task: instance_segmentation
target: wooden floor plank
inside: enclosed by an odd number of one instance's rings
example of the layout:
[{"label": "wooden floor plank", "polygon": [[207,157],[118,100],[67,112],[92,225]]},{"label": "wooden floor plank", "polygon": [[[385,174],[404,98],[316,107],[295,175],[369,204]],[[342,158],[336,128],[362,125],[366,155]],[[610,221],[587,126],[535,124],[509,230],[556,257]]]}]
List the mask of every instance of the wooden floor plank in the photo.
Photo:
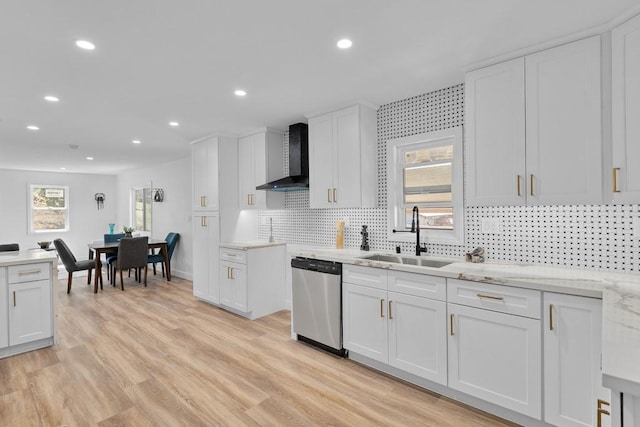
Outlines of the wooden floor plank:
[{"label": "wooden floor plank", "polygon": [[81,276],[74,281],[71,294],[67,295],[65,283],[57,283],[59,341],[56,346],[0,360],[0,425],[85,426],[281,426],[285,425],[390,426],[509,426],[514,425],[346,359],[335,356],[290,339],[290,313],[286,310],[253,322],[193,298],[191,282],[175,277],[169,282],[151,274],[147,288],[127,278],[124,292],[107,284],[97,295]]}]

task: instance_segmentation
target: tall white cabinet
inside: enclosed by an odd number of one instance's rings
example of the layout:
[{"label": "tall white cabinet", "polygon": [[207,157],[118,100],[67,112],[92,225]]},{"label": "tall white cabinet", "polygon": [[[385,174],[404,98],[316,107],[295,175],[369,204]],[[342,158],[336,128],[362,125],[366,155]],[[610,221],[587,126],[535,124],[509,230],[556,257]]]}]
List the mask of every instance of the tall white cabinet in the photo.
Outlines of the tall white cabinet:
[{"label": "tall white cabinet", "polygon": [[636,16],[618,27],[612,31],[612,113],[613,173],[613,201],[621,203],[640,203],[640,69],[640,16]]},{"label": "tall white cabinet", "polygon": [[284,194],[279,192],[256,190],[256,186],[284,177],[284,133],[270,128],[264,128],[239,138],[238,149],[239,204],[241,209],[284,209]]},{"label": "tall white cabinet", "polygon": [[348,207],[353,208],[375,207],[377,203],[377,148],[376,109],[362,104],[357,104],[340,110],[309,117],[309,175],[310,208]]},{"label": "tall white cabinet", "polygon": [[602,203],[602,154],[601,43],[600,36],[594,36],[468,73],[466,77],[466,135],[467,161],[466,204],[470,206],[568,204]]},{"label": "tall white cabinet", "polygon": [[611,392],[602,385],[601,364],[602,320],[602,302],[598,299],[551,293],[545,293],[543,297],[544,325],[544,378],[545,388],[544,393],[545,421],[555,426],[566,427],[611,426],[611,413]]},{"label": "tall white cabinet", "polygon": [[219,246],[221,239],[230,240],[236,228],[238,212],[238,189],[237,170],[238,152],[237,139],[233,137],[218,136],[192,144],[193,214],[192,218],[193,236],[193,292],[196,297],[204,301],[215,304],[219,304]]}]

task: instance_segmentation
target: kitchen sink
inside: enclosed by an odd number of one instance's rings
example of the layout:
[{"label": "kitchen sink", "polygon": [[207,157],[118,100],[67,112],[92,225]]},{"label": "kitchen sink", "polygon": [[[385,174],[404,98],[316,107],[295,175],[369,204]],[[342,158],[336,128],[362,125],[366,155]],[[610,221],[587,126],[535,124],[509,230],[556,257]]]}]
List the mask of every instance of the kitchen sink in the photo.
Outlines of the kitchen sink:
[{"label": "kitchen sink", "polygon": [[361,257],[361,259],[402,264],[419,266],[435,268],[440,268],[445,266],[451,264],[451,262],[428,259],[416,257],[409,257],[397,255],[392,255],[376,254],[368,256]]}]

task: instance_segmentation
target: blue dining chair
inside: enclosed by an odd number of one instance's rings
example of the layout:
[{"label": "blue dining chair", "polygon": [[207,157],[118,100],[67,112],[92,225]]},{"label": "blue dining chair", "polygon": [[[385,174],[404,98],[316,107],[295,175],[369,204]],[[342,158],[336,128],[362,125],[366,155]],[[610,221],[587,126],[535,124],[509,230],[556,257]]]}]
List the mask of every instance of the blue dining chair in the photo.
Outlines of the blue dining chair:
[{"label": "blue dining chair", "polygon": [[[111,276],[114,264],[117,260],[117,249],[114,253],[107,256],[105,262],[107,266],[107,279],[114,285],[114,280],[112,276]],[[119,242],[125,235],[125,233],[119,233],[115,234],[104,234],[103,238],[105,243],[112,243]]]},{"label": "blue dining chair", "polygon": [[[165,239],[167,243],[167,248],[168,252],[167,254],[168,260],[170,260],[174,251],[180,236],[179,233],[169,232]],[[165,267],[163,255],[160,253],[155,254],[148,255],[148,263],[153,263],[153,272],[156,276],[156,263],[161,263],[163,278],[165,275]]]}]

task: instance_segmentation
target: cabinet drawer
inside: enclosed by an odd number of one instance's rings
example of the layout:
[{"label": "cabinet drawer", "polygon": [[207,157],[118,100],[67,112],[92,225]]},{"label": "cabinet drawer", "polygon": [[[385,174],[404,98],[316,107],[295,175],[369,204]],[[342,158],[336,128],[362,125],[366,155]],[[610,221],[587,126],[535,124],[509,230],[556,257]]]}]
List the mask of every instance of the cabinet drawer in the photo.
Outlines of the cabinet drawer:
[{"label": "cabinet drawer", "polygon": [[446,301],[446,279],[442,277],[395,271],[388,271],[388,290],[400,293],[429,298],[442,301]]},{"label": "cabinet drawer", "polygon": [[365,267],[352,265],[343,265],[343,282],[366,286],[386,290],[387,288],[387,270],[369,267]]},{"label": "cabinet drawer", "polygon": [[243,250],[227,248],[222,247],[220,250],[220,260],[230,261],[242,264],[246,264],[247,252]]},{"label": "cabinet drawer", "polygon": [[538,319],[541,319],[541,292],[532,290],[499,285],[480,283],[455,279],[448,279],[447,284],[447,300],[454,303],[501,312]]},{"label": "cabinet drawer", "polygon": [[50,264],[48,263],[36,263],[34,264],[28,264],[12,266],[8,266],[8,279],[9,283],[18,283],[49,279],[51,271]]}]

